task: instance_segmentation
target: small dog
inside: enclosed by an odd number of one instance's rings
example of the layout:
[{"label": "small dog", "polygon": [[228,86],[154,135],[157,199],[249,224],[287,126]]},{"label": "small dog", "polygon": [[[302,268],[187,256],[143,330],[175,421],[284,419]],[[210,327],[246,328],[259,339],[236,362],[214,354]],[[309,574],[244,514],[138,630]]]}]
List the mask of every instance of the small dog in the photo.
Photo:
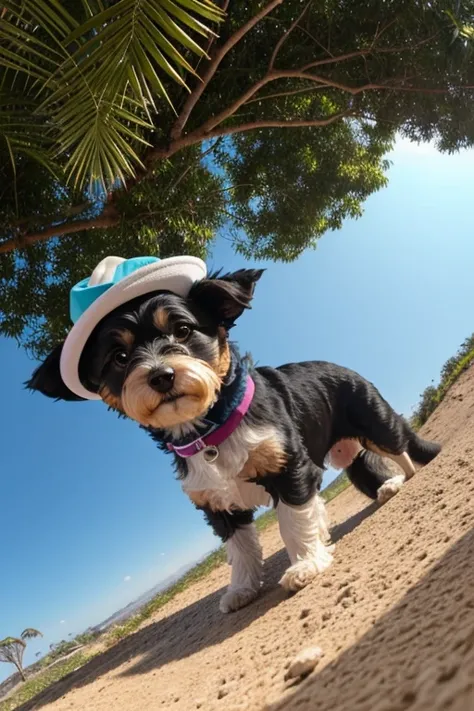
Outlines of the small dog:
[{"label": "small dog", "polygon": [[[166,291],[149,292],[118,307],[99,322],[86,342],[78,368],[81,384],[116,411],[137,421],[162,448],[173,453],[182,487],[226,545],[231,568],[231,584],[219,603],[223,613],[242,608],[258,595],[262,581],[262,553],[253,519],[256,507],[273,503],[291,564],[280,582],[287,591],[298,591],[332,563],[332,555],[323,502],[318,495],[326,462],[346,470],[353,484],[366,495],[383,502],[398,491],[403,483],[415,473],[414,463],[425,465],[439,453],[440,445],[422,440],[379,394],[375,387],[355,372],[326,362],[291,363],[278,368],[256,367],[229,340],[229,330],[251,303],[255,286],[264,271],[246,269],[223,275],[215,274],[195,282],[186,297]],[[61,344],[51,353],[26,385],[52,398],[71,400],[82,399],[65,385],[60,372]],[[388,457],[401,466],[404,475],[393,476],[381,457]]]}]

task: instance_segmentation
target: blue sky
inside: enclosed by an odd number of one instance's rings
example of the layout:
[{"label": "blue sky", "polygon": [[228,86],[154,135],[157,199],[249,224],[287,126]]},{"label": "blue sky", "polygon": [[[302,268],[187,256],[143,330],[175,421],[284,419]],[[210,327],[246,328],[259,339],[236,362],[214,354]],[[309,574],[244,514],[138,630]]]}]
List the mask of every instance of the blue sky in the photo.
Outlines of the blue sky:
[{"label": "blue sky", "polygon": [[[27,625],[41,629],[46,638],[31,642],[25,660],[31,663],[37,650],[97,623],[188,562],[210,550],[218,543],[175,482],[168,460],[134,424],[117,418],[99,403],[55,403],[21,389],[34,365],[14,342],[0,339],[0,389],[4,406],[0,414],[1,450],[0,494],[3,529],[0,551],[2,578],[0,589],[0,637],[19,634]],[[233,335],[262,364],[274,365],[306,359],[327,359],[353,368],[375,383],[397,411],[408,414],[421,391],[437,377],[443,363],[474,329],[474,245],[470,205],[474,173],[474,151],[448,156],[438,154],[433,147],[399,142],[393,155],[389,187],[368,199],[363,219],[346,223],[342,231],[324,236],[316,250],[305,253],[295,264],[267,264],[268,269],[257,287],[254,309],[243,316]],[[244,264],[225,239],[218,240],[209,265],[234,269]],[[10,665],[0,665],[0,679],[12,672]]]}]

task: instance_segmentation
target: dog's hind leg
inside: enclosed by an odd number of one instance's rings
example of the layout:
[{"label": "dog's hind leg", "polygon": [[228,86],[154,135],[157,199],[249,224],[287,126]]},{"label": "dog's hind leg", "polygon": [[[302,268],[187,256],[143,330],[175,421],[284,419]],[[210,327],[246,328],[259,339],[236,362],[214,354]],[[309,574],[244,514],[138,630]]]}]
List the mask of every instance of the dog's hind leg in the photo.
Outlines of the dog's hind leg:
[{"label": "dog's hind leg", "polygon": [[318,494],[314,494],[307,502],[301,505],[289,505],[280,500],[276,508],[281,536],[286,547],[290,559],[291,565],[286,571],[280,581],[281,586],[292,593],[299,590],[307,585],[320,573],[330,566],[333,558],[331,552],[333,547],[325,545],[329,542],[329,534],[324,503]]},{"label": "dog's hind leg", "polygon": [[363,449],[353,462],[346,470],[347,475],[352,484],[360,491],[371,499],[376,500],[381,504],[383,504],[398,493],[406,480],[405,474],[394,474],[385,463],[387,458]]},{"label": "dog's hind leg", "polygon": [[393,477],[393,472],[387,465],[386,459],[374,453],[362,449],[353,461],[345,470],[348,477],[352,484],[362,493],[373,500],[377,499],[378,492],[383,485]]},{"label": "dog's hind leg", "polygon": [[[415,474],[416,470],[410,454],[416,453],[417,457],[415,461],[426,463],[440,451],[440,445],[423,441],[411,429],[406,421],[392,409],[390,405],[383,399],[374,386],[365,381],[359,386],[348,408],[348,419],[354,428],[364,448],[383,457],[389,458],[402,468],[404,473],[390,478],[383,483],[377,492],[377,498],[381,504],[396,494],[407,480]],[[424,457],[425,461],[420,461]]]}]

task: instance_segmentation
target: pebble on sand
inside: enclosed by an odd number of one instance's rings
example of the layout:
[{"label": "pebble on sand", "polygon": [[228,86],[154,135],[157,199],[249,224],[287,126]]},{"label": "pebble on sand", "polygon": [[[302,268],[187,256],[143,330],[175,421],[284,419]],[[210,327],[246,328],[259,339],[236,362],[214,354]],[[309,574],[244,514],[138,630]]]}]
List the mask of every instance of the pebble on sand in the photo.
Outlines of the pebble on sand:
[{"label": "pebble on sand", "polygon": [[308,675],[315,668],[323,654],[322,649],[317,646],[309,647],[302,650],[294,657],[285,675],[286,680]]}]

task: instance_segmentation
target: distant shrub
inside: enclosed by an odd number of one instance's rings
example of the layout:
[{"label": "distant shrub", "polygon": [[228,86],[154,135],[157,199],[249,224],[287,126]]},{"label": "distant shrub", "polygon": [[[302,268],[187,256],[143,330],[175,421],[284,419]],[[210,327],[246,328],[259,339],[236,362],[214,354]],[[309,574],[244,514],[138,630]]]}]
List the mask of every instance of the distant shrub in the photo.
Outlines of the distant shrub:
[{"label": "distant shrub", "polygon": [[81,633],[76,636],[74,640],[77,644],[84,645],[88,644],[94,641],[99,635],[99,631],[86,631],[88,632]]},{"label": "distant shrub", "polygon": [[411,425],[414,429],[418,429],[425,423],[436,408],[444,398],[449,389],[459,377],[471,364],[474,360],[474,333],[466,339],[459,348],[455,356],[448,359],[441,369],[440,378],[440,383],[436,386],[428,386],[423,392],[420,397],[420,401],[410,419]]}]

